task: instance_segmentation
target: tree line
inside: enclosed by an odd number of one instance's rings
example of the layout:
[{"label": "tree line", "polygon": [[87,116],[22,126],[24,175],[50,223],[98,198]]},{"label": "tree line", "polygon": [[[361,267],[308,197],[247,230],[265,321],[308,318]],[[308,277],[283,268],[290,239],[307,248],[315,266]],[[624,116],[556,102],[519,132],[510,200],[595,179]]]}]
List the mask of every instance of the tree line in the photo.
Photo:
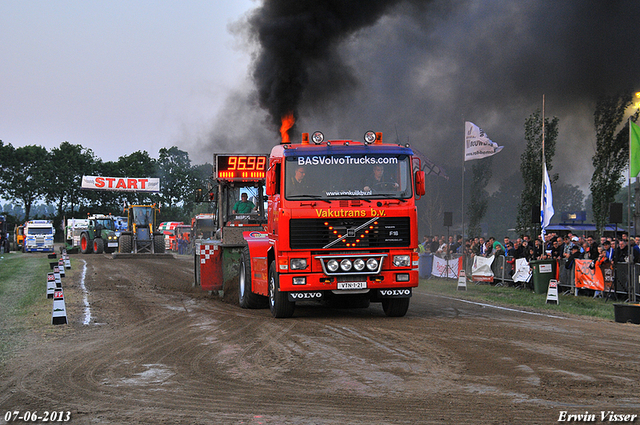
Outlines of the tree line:
[{"label": "tree line", "polygon": [[[45,203],[56,208],[53,218],[57,225],[66,217],[80,218],[92,213],[122,215],[124,204],[155,204],[160,206],[160,219],[190,222],[190,218],[203,207],[195,202],[194,192],[197,188],[206,187],[212,175],[212,164],[193,166],[187,152],[174,147],[160,149],[157,159],[150,157],[146,151],[137,151],[128,155],[119,157],[117,161],[104,161],[96,156],[91,149],[64,141],[58,147],[48,150],[38,145],[29,145],[17,148],[0,140],[0,198],[19,205],[24,209],[24,217],[9,217],[16,223],[31,219],[33,206]],[[145,177],[160,178],[161,192],[157,193],[100,191],[81,190],[82,175],[121,177]]]}]

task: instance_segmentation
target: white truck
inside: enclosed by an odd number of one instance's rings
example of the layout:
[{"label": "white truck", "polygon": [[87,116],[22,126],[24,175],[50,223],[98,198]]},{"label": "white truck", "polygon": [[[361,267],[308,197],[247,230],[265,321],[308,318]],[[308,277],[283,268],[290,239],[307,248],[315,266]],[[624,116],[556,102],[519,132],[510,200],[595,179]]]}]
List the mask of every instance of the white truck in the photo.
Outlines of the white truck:
[{"label": "white truck", "polygon": [[52,221],[48,220],[32,220],[25,223],[24,232],[24,237],[23,252],[54,252],[54,238],[55,230]]}]

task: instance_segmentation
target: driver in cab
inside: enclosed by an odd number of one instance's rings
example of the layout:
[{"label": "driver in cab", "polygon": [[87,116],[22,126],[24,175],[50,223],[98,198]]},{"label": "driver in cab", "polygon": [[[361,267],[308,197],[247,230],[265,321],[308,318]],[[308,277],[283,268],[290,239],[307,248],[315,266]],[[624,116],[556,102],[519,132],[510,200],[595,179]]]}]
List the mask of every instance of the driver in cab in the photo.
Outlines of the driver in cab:
[{"label": "driver in cab", "polygon": [[252,212],[255,208],[254,202],[249,201],[247,193],[241,193],[241,200],[235,203],[232,212],[234,214],[248,214]]},{"label": "driver in cab", "polygon": [[368,176],[363,183],[363,187],[364,191],[378,191],[391,189],[398,190],[399,185],[389,178],[384,178],[384,166],[377,164],[373,166],[372,175]]}]

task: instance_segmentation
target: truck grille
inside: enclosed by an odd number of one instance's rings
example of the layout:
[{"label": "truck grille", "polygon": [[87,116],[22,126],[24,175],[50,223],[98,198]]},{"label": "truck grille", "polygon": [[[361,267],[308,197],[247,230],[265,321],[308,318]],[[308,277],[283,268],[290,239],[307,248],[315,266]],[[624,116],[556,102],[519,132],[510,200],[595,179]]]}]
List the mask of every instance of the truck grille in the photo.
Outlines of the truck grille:
[{"label": "truck grille", "polygon": [[406,217],[382,217],[355,232],[355,229],[369,222],[372,218],[343,218],[321,219],[291,219],[290,224],[290,245],[292,249],[321,249],[332,243],[341,236],[340,241],[332,245],[331,248],[347,248],[406,247],[410,246],[410,219]]}]

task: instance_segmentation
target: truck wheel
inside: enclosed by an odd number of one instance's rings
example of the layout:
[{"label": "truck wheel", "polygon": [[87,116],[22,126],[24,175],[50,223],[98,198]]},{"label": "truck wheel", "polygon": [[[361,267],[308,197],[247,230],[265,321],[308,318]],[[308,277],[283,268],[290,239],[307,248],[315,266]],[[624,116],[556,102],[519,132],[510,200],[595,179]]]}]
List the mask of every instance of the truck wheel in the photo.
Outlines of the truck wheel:
[{"label": "truck wheel", "polygon": [[164,235],[154,235],[153,240],[154,247],[152,248],[154,249],[154,253],[164,253],[165,251],[165,246]]},{"label": "truck wheel", "polygon": [[127,254],[132,252],[132,236],[130,235],[121,235],[119,239],[119,252],[122,253],[127,253]]},{"label": "truck wheel", "polygon": [[102,254],[104,251],[104,240],[101,238],[95,238],[93,244],[93,251],[97,254]]},{"label": "truck wheel", "polygon": [[92,252],[93,245],[89,239],[87,234],[85,233],[81,234],[80,246],[82,254],[87,254]]},{"label": "truck wheel", "polygon": [[269,305],[273,318],[287,318],[292,316],[294,311],[295,303],[289,301],[286,293],[280,292],[279,287],[279,276],[276,270],[276,264],[274,260],[270,265],[269,270]]},{"label": "truck wheel", "polygon": [[243,308],[252,309],[263,308],[267,306],[266,298],[257,294],[252,291],[252,278],[250,256],[250,252],[248,247],[244,247],[241,258],[239,280],[239,305]]},{"label": "truck wheel", "polygon": [[410,301],[410,298],[388,298],[382,300],[382,305],[385,315],[389,317],[401,317],[405,315],[408,309]]}]

